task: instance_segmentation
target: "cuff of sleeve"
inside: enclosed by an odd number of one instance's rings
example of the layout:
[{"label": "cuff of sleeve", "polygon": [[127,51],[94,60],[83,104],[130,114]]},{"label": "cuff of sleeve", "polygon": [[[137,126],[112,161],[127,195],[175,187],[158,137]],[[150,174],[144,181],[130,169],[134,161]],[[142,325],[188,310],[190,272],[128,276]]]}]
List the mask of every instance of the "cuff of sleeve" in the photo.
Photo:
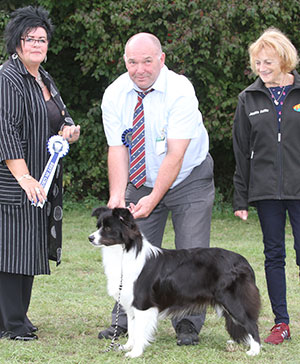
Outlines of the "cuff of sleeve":
[{"label": "cuff of sleeve", "polygon": [[4,165],[6,160],[19,159],[24,159],[24,154],[22,150],[18,151],[16,151],[12,153],[1,153],[0,151],[0,163]]}]

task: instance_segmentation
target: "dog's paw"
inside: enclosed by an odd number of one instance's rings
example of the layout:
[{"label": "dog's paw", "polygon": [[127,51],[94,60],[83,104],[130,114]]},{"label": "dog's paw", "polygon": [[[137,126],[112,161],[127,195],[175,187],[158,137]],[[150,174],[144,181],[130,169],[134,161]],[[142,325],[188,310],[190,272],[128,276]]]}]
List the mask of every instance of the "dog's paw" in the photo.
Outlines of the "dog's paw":
[{"label": "dog's paw", "polygon": [[251,349],[247,351],[246,354],[250,356],[255,356],[259,354],[260,352],[260,347],[258,344],[257,346],[250,348]]},{"label": "dog's paw", "polygon": [[250,349],[245,353],[250,356],[255,356],[259,354],[261,346],[259,342],[255,341],[251,335],[250,334],[247,341],[250,346]]},{"label": "dog's paw", "polygon": [[143,354],[143,350],[140,350],[135,349],[131,350],[132,351],[126,353],[125,356],[130,358],[134,358],[139,357]]},{"label": "dog's paw", "polygon": [[127,351],[131,350],[133,348],[133,344],[131,342],[127,341],[127,343],[123,345],[119,346],[122,348],[119,350]]}]

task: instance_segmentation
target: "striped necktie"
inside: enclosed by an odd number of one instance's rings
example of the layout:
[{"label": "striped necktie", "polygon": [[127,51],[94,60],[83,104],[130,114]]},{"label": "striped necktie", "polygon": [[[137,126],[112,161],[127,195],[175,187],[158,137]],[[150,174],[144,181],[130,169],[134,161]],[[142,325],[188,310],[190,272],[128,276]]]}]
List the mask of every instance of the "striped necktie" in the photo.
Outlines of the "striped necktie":
[{"label": "striped necktie", "polygon": [[152,89],[145,92],[138,92],[138,100],[135,109],[134,108],[133,127],[130,154],[130,165],[129,178],[131,183],[137,188],[143,185],[146,181],[146,175],[145,152],[145,135],[143,99],[147,94],[154,90]]}]

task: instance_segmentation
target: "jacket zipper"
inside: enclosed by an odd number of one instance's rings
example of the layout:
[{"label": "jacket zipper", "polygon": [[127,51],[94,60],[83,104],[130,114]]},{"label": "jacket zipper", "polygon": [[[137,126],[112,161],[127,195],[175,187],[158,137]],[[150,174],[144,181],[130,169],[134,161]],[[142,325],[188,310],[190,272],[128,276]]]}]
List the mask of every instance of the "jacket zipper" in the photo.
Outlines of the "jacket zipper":
[{"label": "jacket zipper", "polygon": [[278,193],[278,197],[281,201],[282,191],[282,177],[283,179],[282,170],[282,150],[281,137],[281,133],[279,130],[278,135],[278,152],[279,170],[279,184],[278,189],[279,189]]},{"label": "jacket zipper", "polygon": [[285,97],[284,102],[282,106],[280,118],[280,120],[278,120],[278,146],[279,170],[279,196],[278,196],[280,200],[282,199],[283,185],[283,163],[282,148],[282,144],[281,142],[282,138],[281,128],[284,112],[284,106],[285,106],[288,95],[290,93],[291,89],[289,89]]}]

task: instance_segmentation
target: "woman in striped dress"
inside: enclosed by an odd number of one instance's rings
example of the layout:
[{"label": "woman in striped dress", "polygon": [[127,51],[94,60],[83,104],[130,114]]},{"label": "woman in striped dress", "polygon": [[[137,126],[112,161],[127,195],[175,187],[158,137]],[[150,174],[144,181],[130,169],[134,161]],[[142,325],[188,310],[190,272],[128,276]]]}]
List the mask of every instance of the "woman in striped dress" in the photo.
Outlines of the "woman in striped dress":
[{"label": "woman in striped dress", "polygon": [[[78,140],[80,133],[80,127],[75,125],[67,110],[51,77],[40,65],[45,60],[53,29],[48,13],[42,8],[29,6],[17,10],[13,13],[5,31],[5,37],[9,60],[2,65],[0,72],[0,337],[5,337],[9,339],[29,341],[37,339],[36,328],[28,318],[27,313],[29,307],[34,276],[41,274],[50,274],[49,259],[54,259],[59,265],[61,253],[62,193],[62,170],[60,162],[47,197],[39,181],[48,160],[47,143],[50,136],[60,133],[71,143]],[[32,205],[31,201],[47,200],[43,209]]]}]

